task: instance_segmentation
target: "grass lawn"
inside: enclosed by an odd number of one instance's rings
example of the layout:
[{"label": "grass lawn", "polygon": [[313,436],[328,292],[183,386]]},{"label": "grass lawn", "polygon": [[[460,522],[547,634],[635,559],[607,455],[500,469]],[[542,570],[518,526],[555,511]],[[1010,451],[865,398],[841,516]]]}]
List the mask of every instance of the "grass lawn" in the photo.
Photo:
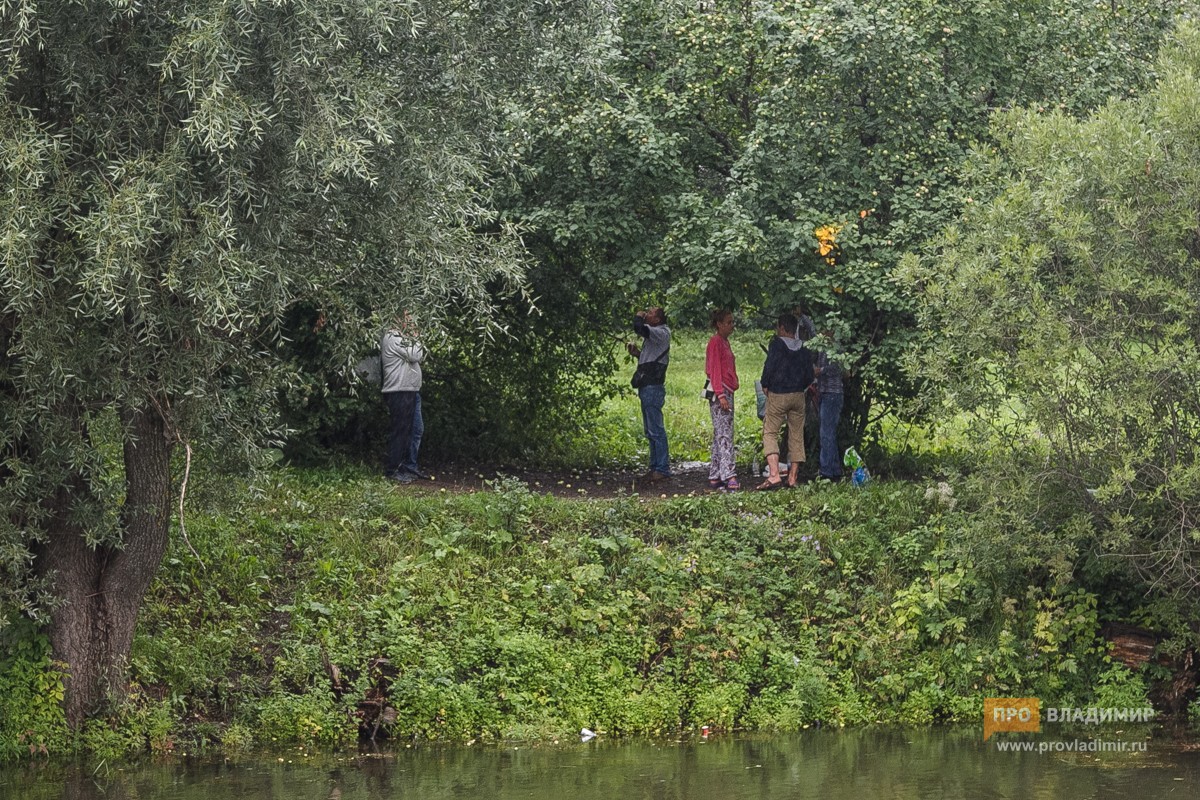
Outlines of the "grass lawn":
[{"label": "grass lawn", "polygon": [[[701,395],[705,379],[704,368],[706,344],[711,334],[707,331],[674,331],[666,383],[667,398],[664,413],[672,463],[708,460],[712,432],[708,405]],[[613,380],[624,388],[621,394],[606,401],[594,425],[581,440],[579,446],[590,451],[581,460],[620,463],[647,463],[648,445],[643,434],[640,407],[636,392],[627,385],[635,367],[634,359],[626,356]],[[758,345],[770,341],[767,331],[735,330],[730,340],[735,356],[741,387],[735,395],[735,437],[740,461],[747,461],[761,438],[761,423],[757,417],[753,383],[761,374],[765,353]],[[636,340],[635,334],[630,333],[630,340]]]}]

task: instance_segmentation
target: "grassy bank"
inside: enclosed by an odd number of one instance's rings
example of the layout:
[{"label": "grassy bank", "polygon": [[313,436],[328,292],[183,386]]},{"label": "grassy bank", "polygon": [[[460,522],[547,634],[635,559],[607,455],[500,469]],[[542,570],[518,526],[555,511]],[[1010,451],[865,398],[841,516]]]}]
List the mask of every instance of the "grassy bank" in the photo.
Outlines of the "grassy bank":
[{"label": "grassy bank", "polygon": [[[537,495],[513,481],[476,494],[401,491],[364,472],[284,472],[259,495],[233,488],[206,513],[188,518],[191,550],[178,535],[145,604],[130,666],[135,691],[85,730],[80,743],[94,752],[177,751],[207,744],[345,743],[366,731],[413,741],[555,737],[586,727],[610,733],[654,733],[694,727],[792,729],[816,723],[978,721],[983,696],[1037,696],[1062,706],[1094,699],[1125,707],[1145,701],[1141,677],[1107,662],[1097,637],[1101,613],[1095,595],[1013,558],[982,564],[972,554],[1005,549],[1004,531],[983,524],[949,491],[911,483],[806,487],[791,493],[691,497],[646,502],[635,496],[582,502]],[[10,757],[33,743],[60,752],[70,745],[49,704],[10,690],[0,731]],[[16,662],[33,679],[51,681],[35,641]]]}]

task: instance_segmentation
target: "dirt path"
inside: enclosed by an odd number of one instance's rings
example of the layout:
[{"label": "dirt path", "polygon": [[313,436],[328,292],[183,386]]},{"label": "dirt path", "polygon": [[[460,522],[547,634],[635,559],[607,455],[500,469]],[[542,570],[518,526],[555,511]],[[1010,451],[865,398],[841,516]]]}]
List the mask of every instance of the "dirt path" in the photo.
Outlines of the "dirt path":
[{"label": "dirt path", "polygon": [[[609,498],[637,493],[643,496],[670,497],[707,493],[708,464],[703,462],[688,462],[674,466],[671,478],[641,486],[638,479],[645,471],[604,469],[570,469],[559,471],[541,471],[533,468],[513,467],[494,469],[477,469],[451,464],[429,469],[432,481],[415,481],[399,489],[427,492],[442,491],[469,492],[489,489],[489,483],[502,476],[515,477],[526,483],[531,491],[542,494],[548,493],[561,498]],[[762,480],[751,477],[750,470],[743,467],[738,476],[743,491],[752,490]]]}]

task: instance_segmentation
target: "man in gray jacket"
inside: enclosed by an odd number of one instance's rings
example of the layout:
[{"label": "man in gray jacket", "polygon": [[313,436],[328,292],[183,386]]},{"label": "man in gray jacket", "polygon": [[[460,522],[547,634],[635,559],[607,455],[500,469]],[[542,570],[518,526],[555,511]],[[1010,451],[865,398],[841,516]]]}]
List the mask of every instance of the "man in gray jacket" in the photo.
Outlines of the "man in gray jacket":
[{"label": "man in gray jacket", "polygon": [[383,333],[380,344],[383,396],[389,411],[391,426],[384,466],[385,476],[400,483],[409,483],[418,476],[404,466],[410,458],[416,402],[422,383],[421,364],[425,357],[424,349],[418,340],[410,320],[405,316]]}]

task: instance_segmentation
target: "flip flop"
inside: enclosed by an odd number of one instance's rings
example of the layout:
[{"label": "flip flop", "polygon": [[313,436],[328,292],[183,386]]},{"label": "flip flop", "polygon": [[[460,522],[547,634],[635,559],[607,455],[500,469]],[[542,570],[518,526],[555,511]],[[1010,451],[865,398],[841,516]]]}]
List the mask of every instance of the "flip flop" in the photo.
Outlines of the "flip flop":
[{"label": "flip flop", "polygon": [[716,479],[708,479],[708,489],[711,491],[715,491],[722,490],[725,485],[723,481]]},{"label": "flip flop", "polygon": [[784,482],[780,480],[773,482],[769,480],[766,480],[756,487],[756,491],[773,491],[778,490],[784,487]]}]

